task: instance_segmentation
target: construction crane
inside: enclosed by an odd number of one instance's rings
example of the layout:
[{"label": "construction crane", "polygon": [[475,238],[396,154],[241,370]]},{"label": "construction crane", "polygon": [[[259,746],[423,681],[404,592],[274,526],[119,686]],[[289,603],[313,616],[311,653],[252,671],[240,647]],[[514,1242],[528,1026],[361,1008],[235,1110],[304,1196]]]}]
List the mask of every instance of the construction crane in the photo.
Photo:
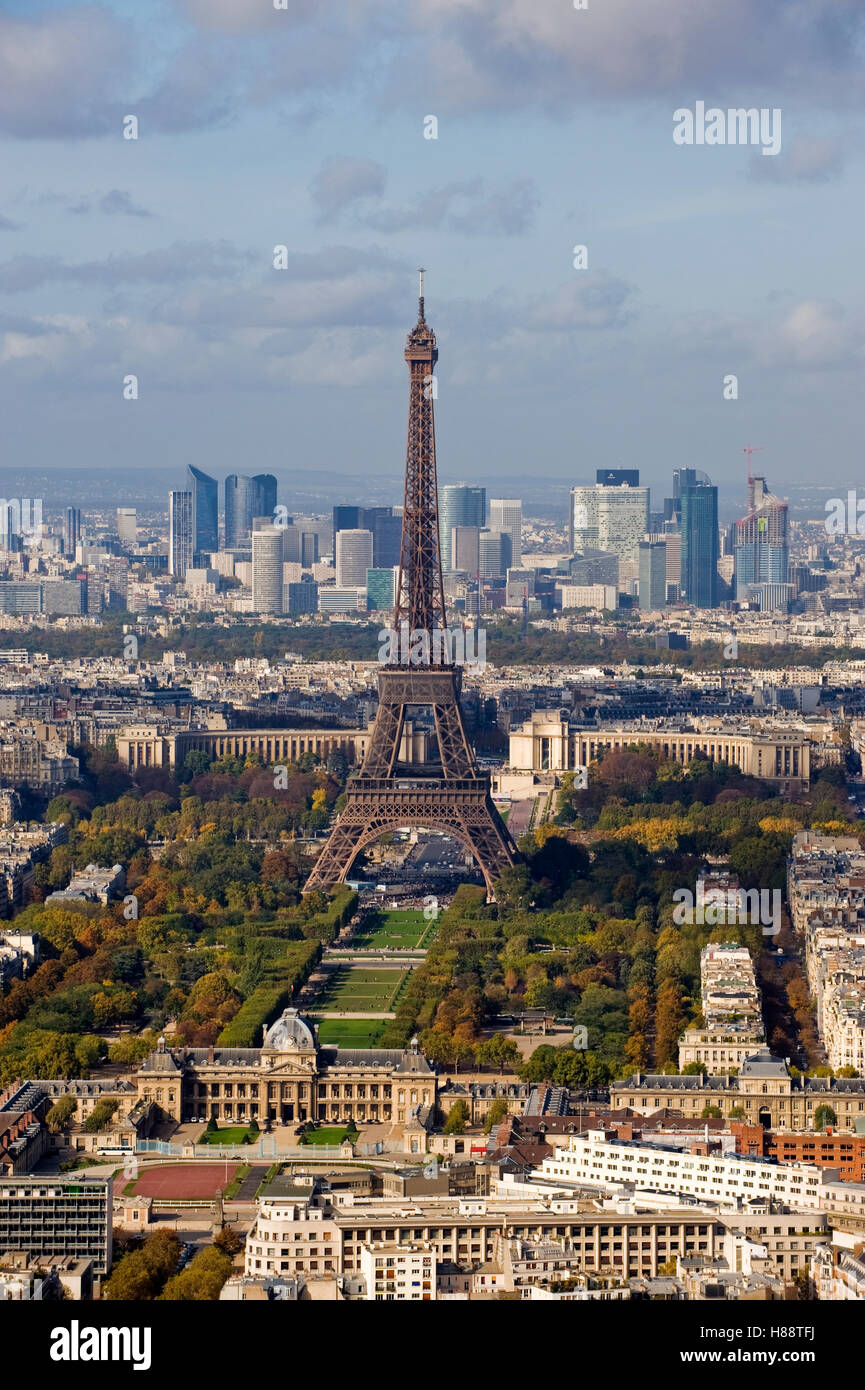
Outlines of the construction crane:
[{"label": "construction crane", "polygon": [[764,446],[755,446],[749,445],[744,447],[743,452],[745,452],[747,457],[748,478],[748,482],[750,485],[753,481],[751,463],[751,456],[753,452],[759,451],[763,450]]}]

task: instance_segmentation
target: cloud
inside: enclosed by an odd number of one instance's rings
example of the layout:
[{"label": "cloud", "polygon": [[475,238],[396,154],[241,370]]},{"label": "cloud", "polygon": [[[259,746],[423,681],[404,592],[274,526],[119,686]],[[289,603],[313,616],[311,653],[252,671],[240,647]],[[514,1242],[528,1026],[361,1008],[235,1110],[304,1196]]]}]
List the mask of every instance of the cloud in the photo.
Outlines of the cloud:
[{"label": "cloud", "polygon": [[[392,77],[393,88],[403,96],[421,83],[429,98],[454,111],[532,107],[558,113],[602,96],[630,101],[691,94],[727,104],[726,95],[754,96],[744,104],[771,105],[769,94],[782,88],[801,101],[805,94],[833,105],[856,104],[862,93],[862,75],[857,53],[865,19],[859,0],[809,0],[805,5],[783,0],[728,0],[721,6],[714,0],[654,0],[606,0],[578,13],[569,4],[521,0],[505,0],[491,8],[486,0],[418,0],[410,15],[424,34],[423,54],[429,65],[420,74],[412,63]],[[836,80],[841,73],[847,78],[842,89]]]},{"label": "cloud", "polygon": [[166,283],[178,284],[194,278],[232,278],[254,258],[251,253],[241,252],[226,242],[201,242],[197,243],[175,243],[172,247],[136,254],[128,253],[113,255],[102,261],[70,264],[51,256],[20,256],[0,264],[0,292],[15,293],[36,289],[54,281],[108,287],[141,283],[161,284]]},{"label": "cloud", "polygon": [[861,368],[865,360],[865,315],[859,310],[849,311],[835,301],[811,298],[783,304],[772,301],[767,309],[752,316],[699,313],[675,320],[668,335],[671,350],[682,356],[714,358],[724,363],[724,370],[741,373],[747,367],[788,372],[843,371]]},{"label": "cloud", "polygon": [[16,222],[0,214],[0,231],[11,231],[20,229],[22,224]]},{"label": "cloud", "polygon": [[127,109],[131,78],[137,59],[137,47],[131,27],[102,5],[95,4],[45,13],[34,20],[0,16],[0,131],[21,138],[75,138],[85,134],[101,134],[112,130],[121,136],[121,118]]},{"label": "cloud", "polygon": [[843,168],[844,158],[840,142],[835,140],[804,137],[800,137],[777,157],[770,159],[754,157],[751,164],[752,177],[766,181],[822,183],[838,176]]},{"label": "cloud", "polygon": [[372,161],[346,157],[336,157],[327,162],[310,183],[310,194],[317,207],[320,222],[331,221],[347,208],[353,206],[363,199],[383,196],[386,180],[386,173],[382,166]]},{"label": "cloud", "polygon": [[125,190],[113,189],[104,194],[83,195],[74,199],[67,195],[59,194],[44,194],[36,201],[64,204],[70,213],[77,215],[89,215],[94,212],[101,212],[108,215],[121,215],[139,218],[151,218],[154,214],[144,207],[134,203],[130,194]]},{"label": "cloud", "polygon": [[385,208],[363,215],[364,224],[384,233],[392,233],[414,228],[445,228],[451,232],[469,235],[523,235],[530,229],[539,200],[534,183],[527,178],[489,190],[482,178],[447,184],[419,197],[413,204],[400,208]]},{"label": "cloud", "polygon": [[633,306],[635,287],[603,271],[589,272],[575,271],[572,279],[556,292],[540,299],[525,310],[518,320],[523,327],[538,331],[570,331],[576,329],[606,329],[622,327],[635,317],[636,310]]}]

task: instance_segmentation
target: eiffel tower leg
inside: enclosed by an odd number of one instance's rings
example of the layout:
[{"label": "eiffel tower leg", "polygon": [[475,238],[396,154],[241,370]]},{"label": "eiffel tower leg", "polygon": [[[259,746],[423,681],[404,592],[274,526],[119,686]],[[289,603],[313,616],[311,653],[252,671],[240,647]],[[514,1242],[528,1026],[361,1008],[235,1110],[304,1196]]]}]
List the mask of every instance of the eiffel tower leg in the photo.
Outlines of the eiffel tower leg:
[{"label": "eiffel tower leg", "polygon": [[483,873],[489,901],[494,901],[494,882],[506,868],[510,867],[516,862],[517,852],[504,824],[493,806],[488,804],[472,808],[459,816],[462,838]]},{"label": "eiffel tower leg", "polygon": [[304,886],[303,893],[333,887],[343,882],[360,848],[360,842],[366,827],[350,813],[348,805],[337,821]]}]

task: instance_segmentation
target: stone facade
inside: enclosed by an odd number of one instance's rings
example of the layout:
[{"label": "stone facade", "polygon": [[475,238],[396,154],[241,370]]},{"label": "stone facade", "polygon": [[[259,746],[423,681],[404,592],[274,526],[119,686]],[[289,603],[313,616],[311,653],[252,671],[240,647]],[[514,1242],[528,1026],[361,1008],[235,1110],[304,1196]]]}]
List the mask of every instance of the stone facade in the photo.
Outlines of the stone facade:
[{"label": "stone facade", "polygon": [[426,1114],[436,1103],[436,1075],[424,1056],[416,1050],[351,1050],[319,1046],[313,1028],[291,1007],[268,1029],[261,1048],[168,1048],[163,1040],[141,1066],[136,1079],[139,1097],[149,1100],[178,1123],[215,1118],[219,1123],[256,1121],[260,1124],[292,1124],[307,1121],[408,1122],[414,1113]]}]

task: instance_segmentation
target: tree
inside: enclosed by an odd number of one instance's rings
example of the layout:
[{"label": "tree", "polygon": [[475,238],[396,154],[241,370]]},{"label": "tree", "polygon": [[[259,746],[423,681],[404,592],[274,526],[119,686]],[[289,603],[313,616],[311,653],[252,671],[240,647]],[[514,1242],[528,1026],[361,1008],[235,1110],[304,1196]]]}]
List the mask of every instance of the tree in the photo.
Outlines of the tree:
[{"label": "tree", "polygon": [[486,1116],[484,1124],[484,1133],[489,1134],[508,1112],[508,1100],[504,1097],[495,1097]]},{"label": "tree", "polygon": [[84,1128],[87,1133],[97,1133],[107,1125],[117,1111],[119,1102],[115,1100],[104,1098],[96,1102],[90,1114],[84,1122]]},{"label": "tree", "polygon": [[723,1118],[721,1109],[716,1105],[706,1104],[701,1113],[701,1119],[718,1118]]},{"label": "tree", "polygon": [[159,1298],[165,1301],[217,1301],[223,1286],[231,1273],[232,1267],[231,1257],[214,1244],[198,1253],[183,1271],[168,1280]]},{"label": "tree", "polygon": [[829,1126],[835,1126],[837,1123],[837,1115],[833,1108],[829,1105],[824,1103],[818,1106],[814,1115],[814,1127],[815,1131],[820,1131],[824,1130]]},{"label": "tree", "polygon": [[228,1256],[232,1257],[241,1251],[244,1247],[244,1240],[232,1226],[225,1226],[215,1235],[213,1243],[218,1249]]},{"label": "tree", "polygon": [[77,1099],[71,1095],[62,1095],[51,1107],[46,1116],[46,1122],[51,1133],[56,1134],[66,1129],[69,1121],[77,1109]]},{"label": "tree", "polygon": [[449,1113],[443,1130],[444,1134],[453,1135],[462,1134],[470,1118],[468,1107],[465,1101],[461,1099],[455,1102]]}]

